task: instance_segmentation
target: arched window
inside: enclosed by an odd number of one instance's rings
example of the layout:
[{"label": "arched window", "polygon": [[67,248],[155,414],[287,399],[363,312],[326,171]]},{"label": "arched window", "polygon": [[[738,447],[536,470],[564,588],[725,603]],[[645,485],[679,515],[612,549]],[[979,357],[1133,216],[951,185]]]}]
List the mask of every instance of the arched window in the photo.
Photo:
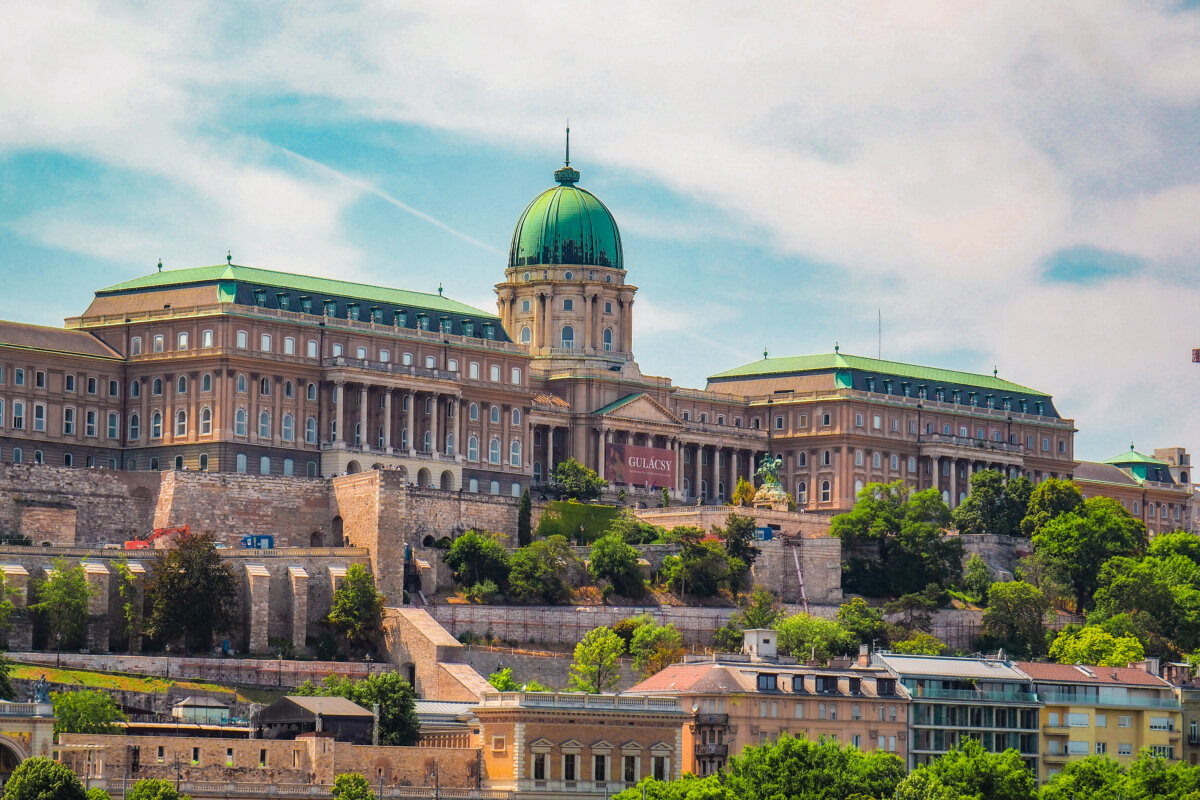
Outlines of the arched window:
[{"label": "arched window", "polygon": [[152,457],[150,460],[150,467],[149,465],[150,470],[155,471],[159,470],[159,459],[156,457]]},{"label": "arched window", "polygon": [[285,381],[285,398],[294,398],[295,392],[294,384],[291,380]]},{"label": "arched window", "polygon": [[140,381],[137,379],[135,379],[130,382],[130,387],[129,394],[131,398],[135,398],[140,397]]},{"label": "arched window", "polygon": [[825,467],[831,465],[831,450],[824,450],[822,457],[822,463]]},{"label": "arched window", "polygon": [[808,502],[807,495],[807,484],[804,480],[797,483],[796,498],[796,502],[799,504],[805,504]]},{"label": "arched window", "polygon": [[510,466],[518,467],[522,466],[522,450],[521,443],[517,440],[512,440],[510,447]]},{"label": "arched window", "polygon": [[206,435],[211,434],[212,413],[211,408],[205,407],[201,410],[200,423],[200,435]]},{"label": "arched window", "polygon": [[44,455],[42,450],[39,449],[34,451],[34,464],[42,464]]},{"label": "arched window", "polygon": [[152,382],[152,395],[157,396],[162,395],[163,391],[163,383],[161,378],[155,378]]},{"label": "arched window", "polygon": [[872,457],[872,465],[874,469],[880,469],[882,465],[882,454],[878,452],[873,452]]},{"label": "arched window", "polygon": [[269,438],[271,435],[271,418],[268,410],[261,410],[258,420],[258,436],[261,438]]},{"label": "arched window", "polygon": [[603,333],[603,349],[606,351],[612,351],[613,347],[613,334],[611,328],[606,328]]},{"label": "arched window", "polygon": [[309,416],[306,421],[305,432],[305,442],[309,444],[317,444],[317,419],[313,416]]},{"label": "arched window", "polygon": [[941,494],[942,500],[947,506],[950,502],[950,494],[948,490],[943,490]]},{"label": "arched window", "polygon": [[362,445],[362,436],[363,434],[361,422],[356,422],[354,428],[353,444],[357,446]]},{"label": "arched window", "polygon": [[428,415],[432,414],[433,402],[432,397],[427,397],[425,401],[425,414]]},{"label": "arched window", "polygon": [[807,451],[800,451],[797,455],[797,467],[802,468],[807,467]]},{"label": "arched window", "polygon": [[573,349],[575,345],[575,335],[574,328],[569,325],[565,325],[561,330],[561,347],[565,349]]},{"label": "arched window", "polygon": [[863,487],[863,480],[856,480],[854,486],[855,496],[857,497],[860,492],[862,491]]},{"label": "arched window", "polygon": [[135,412],[130,414],[129,423],[129,437],[132,441],[138,439],[140,435],[140,415]]},{"label": "arched window", "polygon": [[237,392],[242,393],[246,393],[247,387],[246,376],[243,374],[238,374],[236,381],[236,388]]},{"label": "arched window", "polygon": [[162,437],[162,414],[156,410],[152,415],[151,438],[157,439]]},{"label": "arched window", "polygon": [[474,421],[479,420],[479,406],[475,403],[471,403],[469,406],[469,420]]},{"label": "arched window", "polygon": [[494,405],[490,407],[490,422],[494,424],[500,423],[500,410],[499,406]]},{"label": "arched window", "polygon": [[180,375],[177,379],[176,394],[186,394],[187,390],[187,380],[186,376]]},{"label": "arched window", "polygon": [[477,436],[471,435],[468,440],[467,457],[469,461],[478,461],[479,457],[479,440]]},{"label": "arched window", "polygon": [[862,450],[857,450],[856,448],[854,456],[855,467],[860,467],[864,465],[864,455]]},{"label": "arched window", "polygon": [[408,427],[401,428],[400,439],[400,446],[403,451],[409,449],[409,436]]},{"label": "arched window", "polygon": [[423,437],[423,452],[430,452],[432,449],[432,438],[431,431],[426,430]]},{"label": "arched window", "polygon": [[540,461],[534,461],[532,468],[532,476],[534,483],[540,483],[542,476],[542,466]]},{"label": "arched window", "polygon": [[239,408],[235,413],[235,435],[240,436],[247,436],[247,413],[245,409]]},{"label": "arched window", "polygon": [[520,344],[527,345],[531,344],[531,329],[527,326],[523,326],[520,333]]},{"label": "arched window", "polygon": [[282,419],[281,435],[283,440],[289,442],[294,441],[295,435],[295,424],[294,417],[290,414],[285,414]]},{"label": "arched window", "polygon": [[64,466],[69,467],[73,466],[73,455],[70,453],[64,453],[63,460]]},{"label": "arched window", "polygon": [[209,464],[209,457],[207,453],[201,453],[199,457],[199,471],[207,471]]},{"label": "arched window", "polygon": [[175,425],[175,437],[183,437],[187,435],[187,414],[185,409],[178,409],[176,414]]},{"label": "arched window", "polygon": [[898,471],[900,464],[899,456],[896,454],[892,454],[890,458],[890,469],[894,471]]},{"label": "arched window", "polygon": [[203,373],[201,380],[201,392],[210,392],[212,389],[212,377],[210,373]]},{"label": "arched window", "polygon": [[263,475],[269,475],[271,471],[270,457],[264,455],[260,457],[259,473]]},{"label": "arched window", "polygon": [[830,482],[826,480],[827,481],[822,481],[821,488],[821,502],[830,502]]},{"label": "arched window", "polygon": [[307,398],[309,401],[313,401],[317,400],[317,388],[315,383],[309,383],[307,389]]},{"label": "arched window", "polygon": [[521,413],[520,409],[514,408],[511,412],[511,424],[515,427],[521,425]]},{"label": "arched window", "polygon": [[264,377],[260,381],[260,395],[265,396],[269,396],[271,392],[271,383],[270,378]]},{"label": "arched window", "polygon": [[174,460],[174,470],[182,470],[184,466],[184,460],[182,455],[177,455]]},{"label": "arched window", "polygon": [[501,444],[499,439],[495,437],[492,437],[489,443],[489,463],[499,465],[501,458]]},{"label": "arched window", "polygon": [[454,451],[455,444],[453,433],[448,433],[445,438],[445,453],[448,455],[455,455],[455,449]]},{"label": "arched window", "polygon": [[294,460],[290,458],[285,458],[283,462],[283,474],[288,477],[294,476]]},{"label": "arched window", "polygon": [[308,478],[313,478],[317,477],[317,466],[316,462],[310,461],[306,463],[307,465],[306,473]]}]

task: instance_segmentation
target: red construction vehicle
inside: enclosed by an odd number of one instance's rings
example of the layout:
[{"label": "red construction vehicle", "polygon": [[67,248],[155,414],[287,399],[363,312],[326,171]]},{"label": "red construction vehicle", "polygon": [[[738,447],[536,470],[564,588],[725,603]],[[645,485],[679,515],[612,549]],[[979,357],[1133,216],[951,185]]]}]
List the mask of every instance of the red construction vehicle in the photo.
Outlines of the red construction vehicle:
[{"label": "red construction vehicle", "polygon": [[150,535],[142,539],[127,540],[125,543],[125,550],[131,550],[152,549],[156,541],[164,537],[177,534],[181,534],[185,536],[190,535],[190,526],[186,524],[182,526],[162,528],[155,528]]}]

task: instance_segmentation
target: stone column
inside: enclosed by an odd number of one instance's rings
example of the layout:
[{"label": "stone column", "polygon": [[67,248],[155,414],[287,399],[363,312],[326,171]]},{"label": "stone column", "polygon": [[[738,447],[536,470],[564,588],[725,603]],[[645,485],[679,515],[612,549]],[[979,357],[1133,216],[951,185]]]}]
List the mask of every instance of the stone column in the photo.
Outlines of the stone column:
[{"label": "stone column", "polygon": [[553,454],[554,426],[547,426],[546,431],[546,461],[543,472],[543,480],[548,483],[553,470]]},{"label": "stone column", "polygon": [[371,440],[369,426],[369,387],[364,383],[360,389],[360,406],[359,423],[361,433],[359,443],[365,452],[369,450],[369,443]]},{"label": "stone column", "polygon": [[711,459],[710,468],[710,496],[714,499],[719,499],[720,458],[721,452],[720,448],[714,447]]},{"label": "stone column", "polygon": [[950,500],[949,507],[952,509],[956,507],[958,503],[958,492],[957,488],[958,468],[957,459],[950,459]]},{"label": "stone column", "polygon": [[433,392],[432,397],[430,419],[430,429],[431,455],[437,455],[441,450],[439,443],[439,437],[440,433],[439,429],[440,409],[441,405],[440,400],[440,395]]},{"label": "stone column", "polygon": [[625,303],[623,319],[623,328],[622,332],[623,350],[627,353],[632,353],[632,339],[633,317],[632,313],[633,299],[629,298]]},{"label": "stone column", "polygon": [[461,454],[463,450],[460,439],[461,431],[462,399],[461,395],[456,395],[450,402],[453,408],[452,426],[453,446],[447,454],[455,458],[456,462],[462,460]]},{"label": "stone column", "polygon": [[264,654],[269,652],[268,638],[270,574],[262,564],[245,564],[248,583],[248,651],[253,654]]},{"label": "stone column", "polygon": [[3,573],[6,588],[13,592],[11,598],[14,608],[10,622],[10,628],[7,638],[8,650],[27,651],[32,649],[32,624],[28,610],[28,598],[29,572],[20,564],[4,564],[0,569]]},{"label": "stone column", "polygon": [[292,623],[291,627],[293,647],[297,653],[302,652],[306,644],[308,603],[308,586],[309,576],[306,570],[301,566],[289,566],[288,570],[292,591]]},{"label": "stone column", "polygon": [[584,339],[584,345],[587,352],[592,352],[595,345],[593,338],[593,313],[594,297],[589,296],[585,296],[584,300],[585,304]]},{"label": "stone column", "polygon": [[543,297],[539,294],[533,298],[533,306],[534,316],[533,318],[531,343],[533,347],[542,347],[542,323],[544,316],[544,312],[542,306]]},{"label": "stone column", "polygon": [[416,394],[415,390],[408,390],[406,397],[407,399],[407,414],[406,418],[408,439],[407,444],[409,456],[415,456],[416,431],[415,430],[415,410]]},{"label": "stone column", "polygon": [[680,443],[677,438],[671,438],[669,444],[674,460],[674,484],[673,488],[675,492],[681,491],[681,458]]},{"label": "stone column", "polygon": [[346,441],[344,434],[344,382],[336,381],[334,387],[333,397],[334,403],[334,409],[335,427],[333,439],[335,443]]},{"label": "stone column", "polygon": [[109,597],[109,570],[103,562],[82,562],[90,594],[88,601],[88,618],[86,626],[86,641],[90,652],[107,653],[109,649],[109,617],[108,613]]},{"label": "stone column", "polygon": [[392,400],[393,390],[389,387],[384,390],[384,448],[386,452],[392,453]]}]

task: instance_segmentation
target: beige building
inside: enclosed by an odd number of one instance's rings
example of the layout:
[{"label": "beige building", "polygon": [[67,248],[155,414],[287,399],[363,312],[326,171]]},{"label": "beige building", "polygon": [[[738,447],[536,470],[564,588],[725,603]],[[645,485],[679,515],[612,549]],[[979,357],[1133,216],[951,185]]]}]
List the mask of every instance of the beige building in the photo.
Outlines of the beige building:
[{"label": "beige building", "polygon": [[1184,448],[1156,449],[1153,457],[1138,452],[1131,448],[1102,462],[1080,462],[1075,470],[1074,479],[1085,497],[1102,496],[1116,500],[1136,518],[1144,523],[1150,536],[1180,530],[1195,532],[1193,486],[1189,481],[1190,457]]},{"label": "beige building", "polygon": [[678,498],[715,502],[729,497],[738,478],[752,476],[758,455],[768,451],[782,458],[785,485],[803,510],[845,511],[865,482],[903,479],[915,487],[937,487],[952,506],[966,493],[970,472],[988,466],[1032,478],[1072,474],[1074,424],[1059,415],[1049,395],[997,377],[840,354],[764,359],[713,375],[704,390],[676,387],[669,378],[643,375],[634,357],[635,299],[616,221],[601,201],[578,185],[579,171],[567,166],[555,172],[556,185],[536,197],[518,218],[493,314],[442,296],[233,265],[153,271],[97,291],[90,305],[61,329],[0,323],[0,460],[140,470],[181,469],[310,476],[393,468],[417,485],[509,496],[546,479],[554,465],[570,456],[598,470],[633,497],[652,500],[666,487]]},{"label": "beige building", "polygon": [[1182,759],[1182,706],[1171,684],[1143,669],[1019,662],[1015,665],[1031,678],[1041,704],[1042,743],[1038,778],[1043,781],[1058,773],[1066,762],[1094,755],[1107,755],[1127,767],[1144,749],[1172,761]]},{"label": "beige building", "polygon": [[678,697],[688,716],[683,732],[683,771],[702,776],[713,774],[749,746],[757,746],[776,739],[783,734],[811,739],[830,738],[859,749],[892,752],[903,760],[907,757],[908,694],[886,670],[869,666],[865,654],[857,664],[839,668],[822,668],[799,665],[792,659],[776,657],[773,645],[774,631],[747,631],[748,653],[716,655],[706,659],[695,658],[671,666],[632,687],[626,694],[654,697]]}]

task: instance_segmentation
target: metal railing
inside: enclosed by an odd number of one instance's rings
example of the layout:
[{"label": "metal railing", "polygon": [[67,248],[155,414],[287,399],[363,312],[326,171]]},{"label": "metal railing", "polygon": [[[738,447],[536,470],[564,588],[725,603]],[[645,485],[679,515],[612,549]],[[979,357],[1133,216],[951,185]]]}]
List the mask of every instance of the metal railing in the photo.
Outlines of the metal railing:
[{"label": "metal railing", "polygon": [[696,724],[704,726],[727,726],[729,722],[729,714],[723,713],[698,713],[696,716]]},{"label": "metal railing", "polygon": [[1156,697],[1146,697],[1110,694],[1106,693],[1099,696],[1059,692],[1051,690],[1040,690],[1037,695],[1043,704],[1060,704],[1080,706],[1111,706],[1135,708],[1170,709],[1177,710],[1181,708],[1179,699],[1166,694]]},{"label": "metal railing", "polygon": [[935,433],[918,434],[918,442],[922,443],[945,444],[981,451],[999,451],[1009,453],[1019,453],[1023,450],[1023,446],[1016,443],[991,441],[974,437],[964,437],[951,434]]},{"label": "metal railing", "polygon": [[727,744],[696,744],[694,751],[695,757],[728,757],[729,748]]}]

